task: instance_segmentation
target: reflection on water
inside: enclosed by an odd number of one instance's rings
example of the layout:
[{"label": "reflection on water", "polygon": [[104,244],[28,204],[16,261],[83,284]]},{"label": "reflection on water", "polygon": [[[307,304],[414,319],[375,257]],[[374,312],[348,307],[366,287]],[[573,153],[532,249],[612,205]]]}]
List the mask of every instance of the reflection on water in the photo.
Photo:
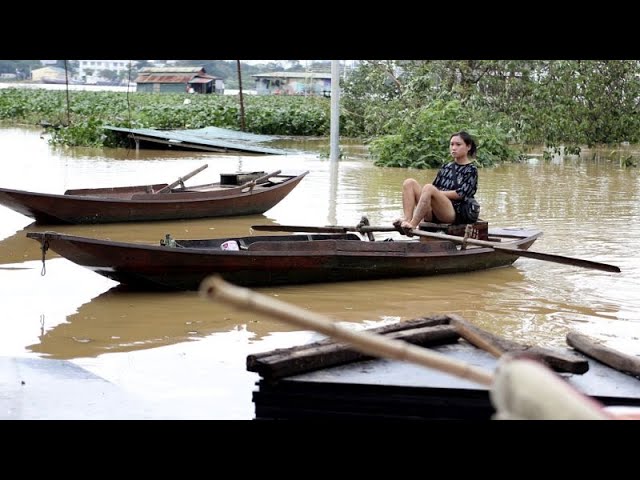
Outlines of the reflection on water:
[{"label": "reflection on water", "polygon": [[[110,352],[126,352],[201,339],[213,333],[231,331],[239,327],[251,333],[255,342],[274,332],[292,331],[296,329],[285,323],[274,322],[250,312],[203,299],[195,292],[165,292],[161,293],[128,291],[126,287],[116,286],[79,306],[76,312],[66,317],[66,321],[53,326],[46,326],[41,316],[42,331],[36,343],[26,346],[30,350],[55,358],[91,357]],[[472,320],[478,315],[474,308],[460,310],[453,302],[454,299],[442,296],[434,278],[419,279],[403,279],[341,284],[339,297],[334,284],[324,284],[258,289],[261,293],[315,312],[346,322],[376,322],[405,320],[425,315],[455,311]],[[484,272],[473,273],[458,282],[460,293],[490,307],[494,313],[504,315],[508,313],[500,303],[500,291],[523,288],[524,282],[523,275],[515,268],[503,268],[495,274]],[[371,302],[371,291],[402,291],[401,295],[390,296],[382,302]]]},{"label": "reflection on water", "polygon": [[[261,322],[248,312],[237,311],[220,304],[212,304],[199,297],[196,292],[164,292],[160,294],[133,292],[117,286],[79,306],[78,311],[66,317],[66,321],[46,330],[36,343],[26,347],[30,350],[55,358],[66,358],[90,357],[111,352],[128,352],[201,339],[217,332],[226,332],[241,328],[261,337],[270,333],[270,325]],[[278,330],[287,331],[292,329],[282,324]]]},{"label": "reflection on water", "polygon": [[[38,242],[25,238],[26,231],[52,231],[117,240],[157,243],[169,232],[174,238],[198,238],[251,235],[252,224],[356,225],[365,214],[373,225],[388,225],[401,214],[400,184],[409,175],[423,182],[434,179],[435,171],[375,167],[367,157],[355,154],[334,163],[318,154],[275,156],[235,156],[208,153],[113,149],[59,149],[48,146],[37,129],[0,128],[0,151],[7,160],[3,173],[3,187],[57,193],[72,188],[170,182],[207,162],[210,167],[196,177],[197,183],[217,181],[220,173],[238,171],[310,170],[309,175],[279,204],[263,215],[178,222],[65,226],[35,226],[30,219],[0,206],[0,283],[3,293],[3,319],[0,323],[0,354],[70,359],[117,384],[146,396],[195,405],[194,415],[209,418],[251,418],[251,391],[257,376],[245,371],[246,354],[307,342],[316,335],[264,317],[206,301],[195,292],[157,293],[128,292],[112,281],[48,252],[44,277]],[[623,273],[615,274],[524,258],[518,259],[512,267],[480,272],[425,278],[261,288],[259,292],[338,320],[360,325],[401,320],[439,313],[456,313],[481,327],[517,341],[562,347],[567,330],[575,329],[598,336],[630,353],[640,353],[640,300],[640,261],[634,253],[640,231],[640,182],[638,172],[587,152],[588,159],[544,162],[534,155],[529,163],[480,169],[481,216],[493,226],[540,228],[545,234],[533,245],[534,250],[619,265]],[[320,153],[328,140],[318,139],[314,150]]]}]

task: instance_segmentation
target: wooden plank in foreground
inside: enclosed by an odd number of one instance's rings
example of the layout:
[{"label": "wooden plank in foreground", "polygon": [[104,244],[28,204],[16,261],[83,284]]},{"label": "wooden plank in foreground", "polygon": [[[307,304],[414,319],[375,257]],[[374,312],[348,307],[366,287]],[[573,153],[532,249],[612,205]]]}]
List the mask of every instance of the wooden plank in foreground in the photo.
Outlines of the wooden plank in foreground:
[{"label": "wooden plank in foreground", "polygon": [[[266,380],[270,381],[289,376],[363,360],[368,360],[374,358],[354,350],[344,344],[325,339],[311,344],[254,355],[248,355],[247,360],[247,370],[259,373]],[[422,319],[390,325],[368,330],[375,331],[389,338],[400,339],[412,344],[423,346],[433,346],[456,342],[459,336],[454,327],[445,324],[447,319],[441,318],[434,319]]]},{"label": "wooden plank in foreground", "polygon": [[[551,368],[557,371],[582,374],[588,371],[589,363],[583,356],[571,352],[521,344],[499,337],[477,327],[453,314],[424,317],[370,329],[366,331],[383,335],[389,338],[401,339],[413,344],[427,347],[455,343],[462,336],[470,343],[497,356],[506,352],[526,353],[537,358]],[[247,370],[258,373],[267,381],[273,381],[281,378],[373,358],[353,350],[345,344],[336,342],[329,337],[313,343],[249,355],[246,360]]]},{"label": "wooden plank in foreground", "polygon": [[[382,334],[415,328],[420,328],[429,326],[446,325],[450,323],[451,316],[446,315],[432,315],[434,316],[422,317],[402,322],[395,323],[369,329],[366,329],[367,332]],[[313,349],[319,346],[336,343],[332,338],[326,338],[315,342],[298,346],[277,349],[265,352],[257,353],[248,356],[252,363],[257,361],[263,358],[278,355],[292,354],[298,352],[302,352]]]},{"label": "wooden plank in foreground", "polygon": [[633,376],[640,377],[640,359],[634,356],[626,354],[603,345],[601,340],[572,331],[567,334],[566,339],[568,345],[581,352],[615,369]]}]

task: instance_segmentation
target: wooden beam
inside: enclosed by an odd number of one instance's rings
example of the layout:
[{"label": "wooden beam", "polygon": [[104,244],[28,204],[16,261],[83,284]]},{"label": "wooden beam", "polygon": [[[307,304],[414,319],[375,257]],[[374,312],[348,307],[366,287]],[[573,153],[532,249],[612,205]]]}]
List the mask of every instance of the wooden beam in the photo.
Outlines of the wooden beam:
[{"label": "wooden beam", "polygon": [[587,355],[613,368],[630,375],[640,377],[640,358],[626,354],[611,348],[605,346],[602,340],[572,331],[567,334],[566,338],[567,344]]}]

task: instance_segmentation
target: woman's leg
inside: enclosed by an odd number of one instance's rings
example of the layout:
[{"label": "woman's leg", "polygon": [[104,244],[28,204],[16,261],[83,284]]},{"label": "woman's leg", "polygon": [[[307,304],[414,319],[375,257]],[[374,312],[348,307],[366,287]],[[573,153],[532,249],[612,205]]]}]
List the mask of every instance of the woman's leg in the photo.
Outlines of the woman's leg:
[{"label": "woman's leg", "polygon": [[434,187],[432,187],[433,189],[431,201],[432,213],[441,223],[446,223],[451,224],[455,222],[456,217],[456,213],[452,202],[442,191],[438,190]]},{"label": "woman's leg", "polygon": [[403,218],[400,219],[400,223],[409,221],[412,219],[415,209],[419,201],[422,189],[419,183],[414,178],[408,178],[403,183],[402,188]]},{"label": "woman's leg", "polygon": [[[401,223],[402,228],[417,228],[421,221],[432,221],[434,213],[441,222],[448,223],[452,223],[455,219],[455,211],[451,202],[443,193],[431,184],[427,184],[421,190],[419,197],[417,197],[417,206],[414,202],[414,209],[409,221],[406,220]],[[405,198],[411,200],[410,196],[404,194],[412,192],[408,187],[405,191],[403,187],[403,206],[405,214],[405,218],[409,218],[407,211],[408,202],[405,202]]]}]

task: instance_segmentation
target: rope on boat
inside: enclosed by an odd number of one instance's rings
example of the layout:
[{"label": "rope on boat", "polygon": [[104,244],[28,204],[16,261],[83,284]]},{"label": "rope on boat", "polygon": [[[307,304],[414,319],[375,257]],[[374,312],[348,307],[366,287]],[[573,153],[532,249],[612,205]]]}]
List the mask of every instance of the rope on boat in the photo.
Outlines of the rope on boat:
[{"label": "rope on boat", "polygon": [[367,216],[362,216],[360,221],[356,227],[356,232],[357,230],[360,234],[365,233],[369,241],[375,241],[375,236],[374,238],[373,232],[369,231],[363,232],[363,228],[362,227],[366,226],[370,226],[370,223]]},{"label": "rope on boat", "polygon": [[41,276],[45,276],[46,274],[46,268],[45,259],[46,253],[49,248],[49,243],[46,236],[46,232],[43,237],[42,244],[41,243],[42,259],[42,265]]},{"label": "rope on boat", "polygon": [[171,247],[175,247],[177,246],[176,242],[173,238],[170,233],[165,234],[165,238],[160,240],[160,245],[163,246]]}]

